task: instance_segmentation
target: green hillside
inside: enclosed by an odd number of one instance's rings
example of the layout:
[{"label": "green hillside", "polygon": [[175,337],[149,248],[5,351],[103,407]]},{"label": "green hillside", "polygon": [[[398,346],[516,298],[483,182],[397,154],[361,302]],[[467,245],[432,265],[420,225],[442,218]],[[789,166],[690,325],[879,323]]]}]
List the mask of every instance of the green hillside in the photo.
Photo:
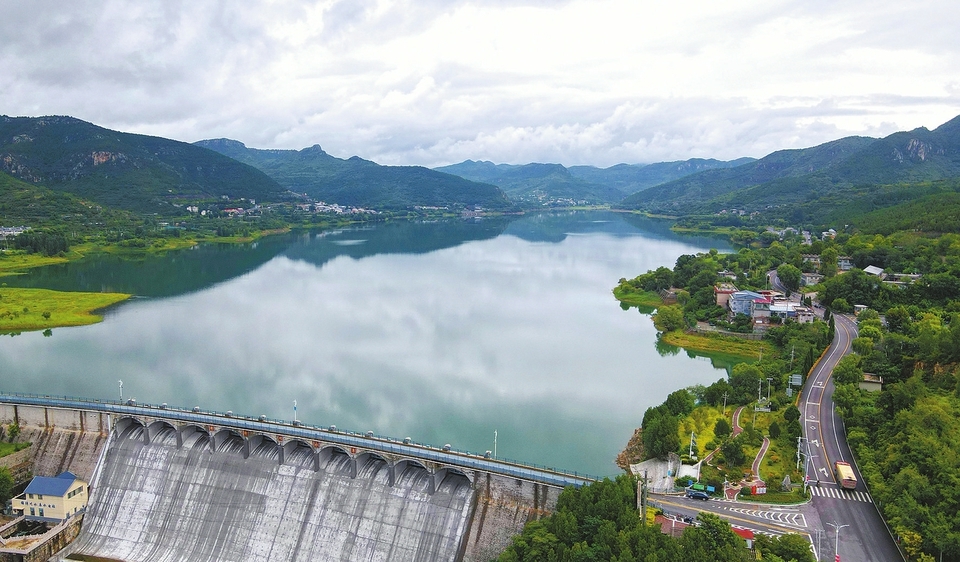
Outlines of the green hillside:
[{"label": "green hillside", "polygon": [[[797,221],[821,219],[829,212],[857,200],[864,204],[864,191],[876,191],[876,186],[889,186],[883,190],[889,199],[891,190],[899,192],[896,198],[903,202],[925,195],[923,183],[960,177],[960,116],[932,131],[922,128],[907,132],[898,132],[881,139],[849,137],[807,149],[780,151],[752,163],[728,170],[715,170],[699,173],[631,195],[619,203],[622,208],[680,215],[709,214],[725,209],[756,211]],[[880,198],[880,206],[888,206]]]},{"label": "green hillside", "polygon": [[300,150],[266,150],[249,148],[240,142],[228,139],[201,140],[196,144],[258,168],[289,190],[331,203],[379,209],[396,209],[421,206],[477,207],[502,210],[511,208],[512,204],[504,193],[495,186],[416,166],[384,166],[356,157],[341,159],[328,154],[318,145]]},{"label": "green hillside", "polygon": [[208,199],[226,196],[232,199],[245,198],[261,201],[276,201],[284,198],[286,190],[261,172],[215,152],[181,142],[161,138],[112,131],[71,117],[56,116],[33,118],[0,116],[0,170],[26,182],[43,185],[55,191],[64,191],[108,207],[144,212],[175,214],[177,201]]},{"label": "green hillside", "polygon": [[641,209],[659,213],[684,214],[712,211],[731,205],[736,191],[780,180],[804,177],[842,161],[873,143],[874,139],[862,137],[847,137],[812,148],[777,151],[759,160],[728,169],[716,169],[700,172],[632,194],[619,203],[619,207],[627,209]]},{"label": "green hillside", "polygon": [[85,201],[74,195],[31,184],[17,179],[5,173],[0,172],[0,226],[29,226],[35,228],[54,228],[67,227],[77,232],[96,228],[115,221],[132,221],[132,214],[125,211],[109,209],[98,204]]}]

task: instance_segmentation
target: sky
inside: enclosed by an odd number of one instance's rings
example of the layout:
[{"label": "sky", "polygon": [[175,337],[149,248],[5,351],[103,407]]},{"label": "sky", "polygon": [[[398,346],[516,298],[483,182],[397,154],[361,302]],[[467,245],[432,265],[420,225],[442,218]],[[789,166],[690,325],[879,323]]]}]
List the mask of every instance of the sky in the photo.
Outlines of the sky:
[{"label": "sky", "polygon": [[778,149],[808,147],[848,135],[880,136],[924,126],[931,129],[960,114],[960,42],[955,39],[960,3],[953,0],[675,0],[669,3],[644,0],[243,0],[0,0],[0,114],[15,116],[70,115],[108,128],[188,141],[225,137],[243,141],[248,147],[298,149],[317,144],[341,159],[356,155],[384,164],[438,166],[470,159],[516,164],[535,162],[604,166],[706,158],[761,157]]}]

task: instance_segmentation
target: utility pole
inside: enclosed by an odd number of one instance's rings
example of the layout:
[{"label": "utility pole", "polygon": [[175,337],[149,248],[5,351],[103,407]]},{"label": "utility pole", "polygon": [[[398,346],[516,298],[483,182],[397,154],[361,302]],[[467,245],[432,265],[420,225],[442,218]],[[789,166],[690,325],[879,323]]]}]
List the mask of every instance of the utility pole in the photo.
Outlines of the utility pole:
[{"label": "utility pole", "polygon": [[297,419],[297,400],[295,400],[293,401],[294,417],[294,423],[295,425],[298,420]]},{"label": "utility pole", "polygon": [[493,454],[494,458],[497,458],[497,439],[498,433],[496,429],[495,428],[494,435],[494,449]]},{"label": "utility pole", "polygon": [[723,407],[723,413],[725,416],[726,402],[728,397],[728,393],[726,392],[722,395],[724,400]]},{"label": "utility pole", "polygon": [[838,552],[839,538],[839,531],[843,528],[851,525],[841,525],[837,523],[826,523],[835,528],[836,537],[835,540],[835,560],[838,561],[840,560]]}]

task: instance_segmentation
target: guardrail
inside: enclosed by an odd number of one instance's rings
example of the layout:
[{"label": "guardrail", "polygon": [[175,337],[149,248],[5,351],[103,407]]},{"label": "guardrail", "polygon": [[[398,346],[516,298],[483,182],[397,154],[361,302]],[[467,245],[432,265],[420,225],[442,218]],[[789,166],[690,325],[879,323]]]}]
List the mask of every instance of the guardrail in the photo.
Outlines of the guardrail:
[{"label": "guardrail", "polygon": [[599,477],[501,458],[494,458],[446,447],[441,448],[406,440],[400,441],[368,432],[360,433],[339,430],[335,426],[321,427],[260,416],[256,418],[236,415],[232,412],[203,411],[198,407],[187,409],[170,407],[165,404],[139,404],[132,400],[126,402],[78,398],[62,396],[16,393],[0,393],[0,403],[91,411],[125,415],[143,415],[204,425],[215,425],[267,433],[279,433],[308,440],[320,440],[350,447],[357,447],[416,458],[448,465],[482,471],[558,487],[573,486],[577,487],[599,480]]}]

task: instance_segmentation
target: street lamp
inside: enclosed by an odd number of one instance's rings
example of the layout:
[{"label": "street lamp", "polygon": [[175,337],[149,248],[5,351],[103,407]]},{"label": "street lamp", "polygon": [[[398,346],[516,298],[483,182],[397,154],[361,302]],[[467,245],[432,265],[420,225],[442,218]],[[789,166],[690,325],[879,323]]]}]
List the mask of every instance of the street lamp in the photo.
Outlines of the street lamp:
[{"label": "street lamp", "polygon": [[826,523],[835,528],[836,537],[835,542],[835,560],[839,561],[838,547],[839,543],[839,531],[843,528],[851,525],[841,525],[837,523]]},{"label": "street lamp", "polygon": [[494,435],[494,446],[493,457],[497,459],[497,439],[498,433],[496,429],[495,428]]},{"label": "street lamp", "polygon": [[119,386],[119,394],[120,402],[124,401],[123,400],[122,395],[122,390],[123,384],[122,380],[118,380]]}]

